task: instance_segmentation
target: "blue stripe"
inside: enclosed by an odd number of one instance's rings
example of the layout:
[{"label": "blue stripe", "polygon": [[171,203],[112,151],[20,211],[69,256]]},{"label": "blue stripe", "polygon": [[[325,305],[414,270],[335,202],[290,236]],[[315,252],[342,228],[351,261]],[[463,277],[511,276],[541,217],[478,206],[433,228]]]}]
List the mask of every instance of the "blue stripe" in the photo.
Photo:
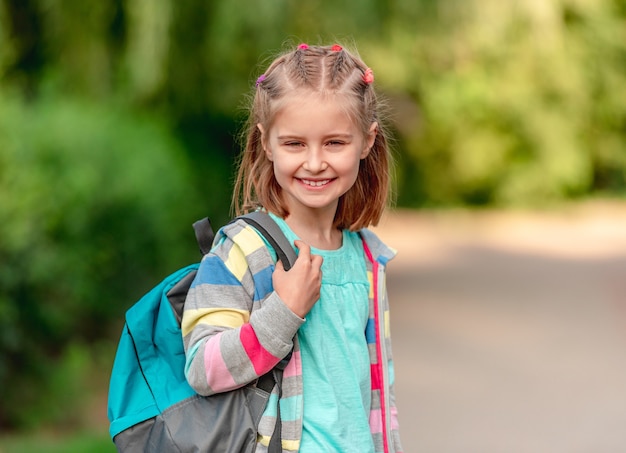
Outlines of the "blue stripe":
[{"label": "blue stripe", "polygon": [[186,356],[186,360],[184,374],[185,372],[185,377],[188,377],[189,370],[191,366],[191,364],[199,348],[203,342],[199,341],[195,343],[191,349],[187,351]]},{"label": "blue stripe", "polygon": [[191,286],[192,288],[204,283],[209,282],[214,285],[241,285],[238,279],[226,267],[223,261],[219,257],[211,255],[204,258],[200,265],[198,272]]},{"label": "blue stripe", "polygon": [[368,318],[367,324],[366,325],[365,332],[366,340],[368,344],[375,344],[376,342],[376,329],[375,322],[374,318]]},{"label": "blue stripe", "polygon": [[262,299],[268,294],[273,291],[272,278],[272,274],[275,266],[269,266],[254,275],[253,278],[255,286],[255,293],[254,300],[257,301]]},{"label": "blue stripe", "polygon": [[[299,414],[296,410],[298,406],[298,401],[302,399],[301,395],[296,395],[294,396],[281,398],[281,419],[284,421],[294,421],[298,419],[291,419],[287,418],[287,414]],[[277,413],[276,411],[277,403],[277,394],[271,394],[264,412],[262,417],[276,417]]]}]

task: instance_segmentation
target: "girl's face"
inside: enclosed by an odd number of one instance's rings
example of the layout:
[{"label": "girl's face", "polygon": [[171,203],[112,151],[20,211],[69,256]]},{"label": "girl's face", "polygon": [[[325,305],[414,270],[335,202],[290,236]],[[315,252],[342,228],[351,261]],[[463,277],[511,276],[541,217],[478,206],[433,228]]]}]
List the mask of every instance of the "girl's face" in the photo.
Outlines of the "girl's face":
[{"label": "girl's face", "polygon": [[373,123],[365,136],[346,112],[340,99],[311,94],[307,96],[295,96],[286,102],[274,118],[269,130],[264,130],[263,125],[258,125],[262,135],[262,142],[267,157],[273,164],[275,178],[282,189],[283,200],[291,216],[327,213],[334,217],[340,197],[352,187],[358,175],[360,161],[368,155],[376,136],[377,123]]}]

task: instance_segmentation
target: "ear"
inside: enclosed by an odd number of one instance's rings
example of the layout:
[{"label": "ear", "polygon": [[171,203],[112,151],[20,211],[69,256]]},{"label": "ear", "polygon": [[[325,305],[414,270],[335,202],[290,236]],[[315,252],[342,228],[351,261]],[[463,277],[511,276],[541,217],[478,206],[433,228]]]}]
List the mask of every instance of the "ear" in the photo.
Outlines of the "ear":
[{"label": "ear", "polygon": [[373,122],[370,127],[368,132],[365,138],[365,143],[366,145],[363,150],[360,158],[362,159],[366,158],[369,154],[374,144],[378,131],[378,122]]},{"label": "ear", "polygon": [[257,127],[261,135],[260,140],[263,149],[265,153],[268,160],[272,161],[272,154],[269,147],[267,145],[267,136],[264,128],[262,124],[261,123],[257,123]]}]

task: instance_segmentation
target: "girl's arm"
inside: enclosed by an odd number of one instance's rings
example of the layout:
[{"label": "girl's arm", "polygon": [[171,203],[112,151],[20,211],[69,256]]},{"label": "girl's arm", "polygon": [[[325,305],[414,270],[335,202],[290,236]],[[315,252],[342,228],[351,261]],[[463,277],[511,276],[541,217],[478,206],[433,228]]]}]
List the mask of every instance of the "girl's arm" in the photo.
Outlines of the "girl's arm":
[{"label": "girl's arm", "polygon": [[[293,338],[303,321],[284,304],[272,287],[271,276],[274,265],[269,253],[258,253],[260,247],[266,247],[259,238],[259,247],[247,241],[240,243],[242,234],[234,237],[227,237],[208,255],[204,257],[186,299],[182,325],[186,356],[186,377],[193,389],[201,395],[209,395],[234,389],[247,384],[272,369],[293,348]],[[254,263],[251,270],[249,261]]]}]

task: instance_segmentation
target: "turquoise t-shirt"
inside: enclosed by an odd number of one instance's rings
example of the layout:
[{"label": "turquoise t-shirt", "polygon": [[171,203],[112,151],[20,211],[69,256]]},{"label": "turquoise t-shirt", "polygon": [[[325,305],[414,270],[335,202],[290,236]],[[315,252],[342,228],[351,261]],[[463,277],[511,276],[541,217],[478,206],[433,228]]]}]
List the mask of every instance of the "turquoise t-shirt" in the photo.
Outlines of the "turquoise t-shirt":
[{"label": "turquoise t-shirt", "polygon": [[[362,453],[375,452],[368,420],[371,403],[371,388],[369,355],[365,335],[365,330],[369,312],[368,296],[369,290],[363,245],[357,233],[344,230],[342,246],[336,250],[311,249],[312,253],[323,256],[321,296],[306,317],[306,322],[300,327],[298,334],[303,369],[304,405],[303,431],[300,449],[300,453],[337,452],[349,452]],[[272,215],[291,243],[298,238],[284,220]]]}]

